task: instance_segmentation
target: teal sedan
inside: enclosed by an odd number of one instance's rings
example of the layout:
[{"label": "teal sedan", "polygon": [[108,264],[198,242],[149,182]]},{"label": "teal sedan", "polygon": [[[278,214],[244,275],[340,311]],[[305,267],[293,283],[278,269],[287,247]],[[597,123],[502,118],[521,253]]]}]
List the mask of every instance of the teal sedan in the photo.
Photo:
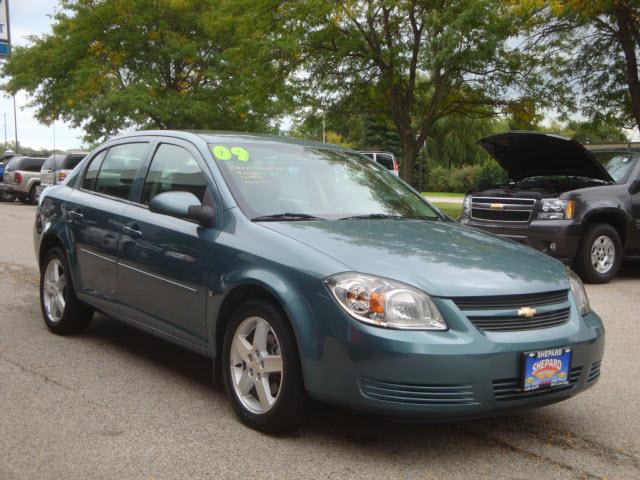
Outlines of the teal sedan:
[{"label": "teal sedan", "polygon": [[604,342],[603,322],[591,309],[580,279],[560,262],[520,244],[456,224],[384,168],[354,150],[285,138],[242,134],[147,131],[123,136],[99,146],[74,169],[65,183],[49,187],[39,199],[34,232],[35,248],[41,271],[40,292],[42,315],[47,326],[54,334],[67,335],[85,331],[97,311],[212,358],[215,379],[223,382],[234,410],[243,423],[265,432],[286,431],[301,425],[313,399],[357,411],[414,421],[447,421],[486,416],[562,401],[592,386],[599,378]]}]

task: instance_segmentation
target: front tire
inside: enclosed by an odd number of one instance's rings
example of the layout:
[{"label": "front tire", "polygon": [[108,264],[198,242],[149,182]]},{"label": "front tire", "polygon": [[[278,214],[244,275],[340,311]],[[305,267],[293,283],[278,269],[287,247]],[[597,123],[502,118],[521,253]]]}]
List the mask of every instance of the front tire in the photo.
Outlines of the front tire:
[{"label": "front tire", "polygon": [[76,297],[69,270],[68,262],[64,253],[59,247],[54,247],[47,254],[41,267],[40,288],[40,301],[43,318],[49,330],[58,335],[69,335],[83,332],[89,325],[92,319],[93,312],[90,308],[80,302]]},{"label": "front tire", "polygon": [[616,276],[620,266],[622,257],[622,242],[618,233],[615,228],[608,224],[600,223],[589,225],[581,241],[576,261],[576,266],[579,274],[584,282],[595,284],[607,283]]},{"label": "front tire", "polygon": [[308,401],[303,382],[299,358],[295,340],[290,324],[281,310],[269,302],[259,299],[247,301],[235,311],[225,332],[222,356],[222,373],[226,391],[235,412],[241,421],[249,427],[267,433],[278,433],[293,430],[301,424],[306,416]]}]

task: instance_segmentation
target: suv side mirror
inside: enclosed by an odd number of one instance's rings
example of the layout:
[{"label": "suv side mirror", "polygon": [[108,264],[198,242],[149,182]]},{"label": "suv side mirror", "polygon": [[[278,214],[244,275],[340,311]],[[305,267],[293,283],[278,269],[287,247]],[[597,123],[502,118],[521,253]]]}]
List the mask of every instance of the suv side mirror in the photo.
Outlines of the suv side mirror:
[{"label": "suv side mirror", "polygon": [[213,208],[209,206],[203,206],[196,196],[193,193],[181,191],[171,191],[158,194],[151,199],[150,206],[150,211],[156,213],[162,214],[178,218],[196,221],[202,226],[207,227],[212,227],[215,223],[215,212]]},{"label": "suv side mirror", "polygon": [[629,187],[628,192],[633,195],[639,192],[640,192],[640,179],[635,179],[637,180],[633,181]]}]

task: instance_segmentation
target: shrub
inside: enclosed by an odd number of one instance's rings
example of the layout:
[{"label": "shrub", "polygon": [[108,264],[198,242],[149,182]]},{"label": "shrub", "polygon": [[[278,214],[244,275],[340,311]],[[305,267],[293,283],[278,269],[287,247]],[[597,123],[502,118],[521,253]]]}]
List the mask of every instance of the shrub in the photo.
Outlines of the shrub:
[{"label": "shrub", "polygon": [[479,172],[476,182],[476,189],[485,189],[494,186],[506,183],[508,180],[508,176],[505,170],[500,167],[494,160],[486,161]]}]

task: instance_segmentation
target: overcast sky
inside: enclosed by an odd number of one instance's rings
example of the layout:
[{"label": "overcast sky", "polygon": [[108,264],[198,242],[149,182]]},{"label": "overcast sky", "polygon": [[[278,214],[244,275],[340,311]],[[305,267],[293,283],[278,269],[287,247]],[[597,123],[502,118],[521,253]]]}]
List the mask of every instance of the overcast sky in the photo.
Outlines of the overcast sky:
[{"label": "overcast sky", "polygon": [[[26,36],[49,32],[51,21],[48,15],[52,14],[58,3],[57,0],[9,0],[12,43],[16,45],[23,45],[27,43]],[[17,94],[16,99],[17,103],[18,137],[20,144],[36,148],[54,148],[54,126],[41,125],[34,117],[32,109],[24,108],[27,103],[27,99],[24,94]],[[57,149],[70,149],[80,147],[82,143],[83,130],[73,129],[62,122],[55,122],[55,145]],[[4,141],[4,113],[6,113],[7,125],[7,134],[9,141],[14,139],[13,105],[11,99],[0,94],[0,141]]]}]

